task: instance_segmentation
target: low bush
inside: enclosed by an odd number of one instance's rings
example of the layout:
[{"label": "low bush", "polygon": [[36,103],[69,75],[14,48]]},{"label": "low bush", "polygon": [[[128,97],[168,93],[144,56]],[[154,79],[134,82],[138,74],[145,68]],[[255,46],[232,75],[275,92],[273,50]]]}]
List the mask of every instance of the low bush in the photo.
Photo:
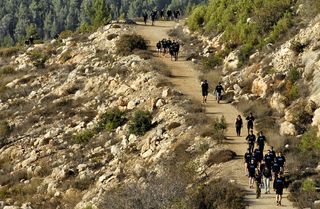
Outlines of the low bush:
[{"label": "low bush", "polygon": [[217,164],[227,162],[235,158],[236,157],[236,153],[230,150],[220,150],[210,153],[210,154],[206,162],[207,167],[208,166],[212,166],[213,164]]},{"label": "low bush", "polygon": [[213,127],[215,131],[222,131],[224,132],[227,128],[227,124],[224,116],[220,117],[222,118],[216,118],[213,124]]},{"label": "low bush", "polygon": [[132,135],[133,134],[141,136],[145,134],[146,132],[152,128],[152,117],[151,113],[147,111],[138,110],[134,112],[132,118],[130,119],[129,126],[129,131]]},{"label": "low bush", "polygon": [[11,47],[7,48],[0,48],[0,56],[3,57],[10,57],[16,54],[20,51],[20,47]]},{"label": "low bush", "polygon": [[107,36],[107,40],[111,41],[112,40],[118,37],[120,35],[116,34],[110,34]]},{"label": "low bush", "polygon": [[300,208],[315,208],[313,204],[314,201],[319,200],[320,196],[320,193],[315,190],[317,186],[314,180],[310,178],[307,178],[303,180],[298,180],[293,182],[289,189],[290,189],[290,194],[288,198],[292,201],[294,202],[294,206]]},{"label": "low bush", "polygon": [[291,45],[290,49],[297,55],[303,52],[306,46],[307,45],[297,41],[293,41],[291,44]]},{"label": "low bush", "polygon": [[152,71],[153,70],[158,73],[162,75],[167,77],[171,77],[172,75],[171,71],[170,70],[166,64],[162,61],[158,60],[151,60],[150,63],[152,67]]},{"label": "low bush", "polygon": [[33,51],[29,52],[29,55],[32,61],[34,66],[38,68],[44,68],[45,66],[45,62],[46,62],[48,58],[47,54],[46,54],[41,50],[31,50]]},{"label": "low bush", "polygon": [[186,118],[186,125],[189,126],[198,126],[198,125],[200,126],[208,124],[212,121],[211,120],[205,113],[192,113],[188,114],[185,118]]},{"label": "low bush", "polygon": [[11,128],[7,121],[1,121],[0,124],[0,138],[1,138],[5,137],[9,135],[11,131]]},{"label": "low bush", "polygon": [[199,30],[203,27],[203,25],[205,22],[205,17],[207,10],[205,6],[202,5],[195,7],[188,19],[187,25],[188,24],[190,30],[194,31]]},{"label": "low bush", "polygon": [[297,68],[292,68],[288,73],[287,78],[286,78],[289,82],[293,84],[298,81],[301,77],[301,74]]},{"label": "low bush", "polygon": [[5,66],[4,66],[0,68],[0,75],[5,75],[14,74],[15,72],[15,70],[13,66],[9,65]]},{"label": "low bush", "polygon": [[124,112],[120,111],[118,108],[114,108],[108,110],[101,116],[96,128],[98,132],[99,131],[105,130],[110,131],[111,131],[124,124],[126,121],[127,120],[124,115]]},{"label": "low bush", "polygon": [[126,56],[131,54],[135,49],[146,50],[147,50],[148,46],[148,42],[140,35],[135,34],[129,35],[131,34],[126,34],[119,37],[121,38],[117,41],[116,46],[116,51],[119,55]]},{"label": "low bush", "polygon": [[209,57],[204,57],[201,59],[202,69],[205,72],[207,72],[215,69],[215,67],[221,65],[223,61],[223,57],[221,57],[221,55],[217,53],[213,53],[215,54],[210,54]]},{"label": "low bush", "polygon": [[64,30],[66,31],[63,31],[59,34],[59,38],[64,39],[65,39],[73,35],[75,33],[73,31],[69,30]]},{"label": "low bush", "polygon": [[239,187],[222,179],[218,179],[200,187],[197,192],[194,201],[194,208],[213,208],[234,209],[245,209],[244,196],[244,191]]},{"label": "low bush", "polygon": [[85,144],[89,142],[95,134],[96,133],[92,130],[89,129],[85,130],[81,132],[80,132],[74,136],[74,142],[77,144]]},{"label": "low bush", "polygon": [[145,60],[149,60],[153,57],[153,53],[151,51],[145,50],[135,50],[132,52],[136,55],[137,55],[141,58]]}]

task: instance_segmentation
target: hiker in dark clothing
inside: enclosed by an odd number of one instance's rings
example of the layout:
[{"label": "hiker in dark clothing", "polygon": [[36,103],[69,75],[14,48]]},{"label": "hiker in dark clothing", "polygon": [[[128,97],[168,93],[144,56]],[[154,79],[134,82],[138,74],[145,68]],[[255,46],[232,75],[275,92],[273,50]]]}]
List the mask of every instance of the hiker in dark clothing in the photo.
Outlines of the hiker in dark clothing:
[{"label": "hiker in dark clothing", "polygon": [[251,130],[249,134],[246,138],[250,151],[253,153],[255,141],[256,141],[256,137],[253,133],[253,130]]},{"label": "hiker in dark clothing", "polygon": [[253,188],[253,185],[256,173],[257,166],[253,159],[252,159],[250,163],[248,165],[248,170],[249,184],[249,188]]},{"label": "hiker in dark clothing", "polygon": [[260,150],[262,153],[263,155],[263,152],[266,140],[266,137],[264,136],[262,130],[261,132],[260,130],[259,135],[257,138],[257,145],[259,146]]},{"label": "hiker in dark clothing", "polygon": [[269,168],[270,170],[273,164],[274,158],[272,155],[270,150],[268,150],[268,152],[264,157],[265,166]]},{"label": "hiker in dark clothing", "polygon": [[252,129],[253,130],[254,121],[255,119],[252,113],[250,113],[250,115],[246,117],[247,123],[248,133],[249,135],[249,131]]},{"label": "hiker in dark clothing", "polygon": [[158,12],[154,11],[151,13],[151,18],[152,24],[153,26],[157,15],[157,13]]},{"label": "hiker in dark clothing", "polygon": [[179,20],[180,12],[181,11],[177,10],[175,11],[174,12],[174,16],[175,20],[179,21],[177,20]]},{"label": "hiker in dark clothing", "polygon": [[222,95],[222,91],[223,93],[224,89],[221,83],[222,82],[219,82],[215,89],[215,92],[214,92],[216,96],[216,99],[218,103],[220,102]]},{"label": "hiker in dark clothing", "polygon": [[160,10],[160,17],[163,21],[164,17],[164,10],[162,10],[164,9]]},{"label": "hiker in dark clothing", "polygon": [[243,125],[243,123],[242,119],[240,115],[238,115],[235,121],[235,124],[237,136],[240,136],[241,134],[241,129]]},{"label": "hiker in dark clothing", "polygon": [[245,171],[245,175],[248,176],[249,176],[249,174],[248,167],[250,163],[253,158],[253,156],[251,152],[250,153],[250,149],[247,149],[246,153],[244,155],[244,159]]},{"label": "hiker in dark clothing", "polygon": [[284,172],[284,167],[286,160],[282,153],[283,152],[279,152],[275,158],[275,162],[277,162],[279,166],[281,171]]},{"label": "hiker in dark clothing", "polygon": [[169,8],[169,10],[167,10],[167,16],[168,20],[172,20],[172,12]]},{"label": "hiker in dark clothing", "polygon": [[147,24],[148,15],[146,11],[143,15],[143,17],[145,25]]},{"label": "hiker in dark clothing", "polygon": [[161,51],[162,45],[160,40],[156,45],[157,51],[160,55]]},{"label": "hiker in dark clothing", "polygon": [[263,158],[262,152],[261,152],[259,147],[258,147],[254,150],[253,155],[253,157],[257,163],[257,164],[261,163],[261,162]]},{"label": "hiker in dark clothing", "polygon": [[274,188],[276,192],[276,196],[277,206],[281,205],[282,198],[283,192],[284,187],[285,189],[285,177],[284,179],[283,174],[281,171],[276,177],[274,180]]},{"label": "hiker in dark clothing", "polygon": [[207,99],[209,87],[207,80],[203,80],[205,81],[201,82],[201,86],[203,99],[203,103],[206,103],[207,101]]},{"label": "hiker in dark clothing", "polygon": [[272,167],[272,171],[274,178],[276,178],[280,172],[281,171],[281,167],[280,167],[278,162],[275,160],[273,163]]}]

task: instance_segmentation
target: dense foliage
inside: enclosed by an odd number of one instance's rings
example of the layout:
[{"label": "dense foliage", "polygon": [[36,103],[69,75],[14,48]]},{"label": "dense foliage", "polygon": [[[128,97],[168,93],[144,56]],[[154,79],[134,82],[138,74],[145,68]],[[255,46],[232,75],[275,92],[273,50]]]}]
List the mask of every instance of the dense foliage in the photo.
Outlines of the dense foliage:
[{"label": "dense foliage", "polygon": [[153,9],[166,9],[168,8],[184,10],[188,8],[190,9],[197,3],[205,1],[202,0],[152,0],[71,0],[0,0],[0,46],[8,46],[23,41],[28,37],[32,36],[44,39],[50,38],[64,30],[74,30],[80,28],[82,31],[88,29],[91,25],[95,26],[99,26],[108,22],[112,19],[116,19],[120,17],[140,17],[143,11],[149,11]]},{"label": "dense foliage", "polygon": [[[261,47],[268,43],[274,43],[282,37],[297,21],[299,17],[307,18],[306,11],[315,15],[320,12],[320,2],[316,0],[280,0],[210,0],[207,5],[199,5],[193,9],[189,18],[188,23],[191,30],[204,32],[208,34],[214,34],[223,33],[223,40],[231,50],[232,48],[240,47],[241,54],[240,61],[247,59],[252,52],[252,49]],[[303,7],[304,9],[298,13],[297,12],[302,5],[308,5],[313,4],[313,8]]]}]

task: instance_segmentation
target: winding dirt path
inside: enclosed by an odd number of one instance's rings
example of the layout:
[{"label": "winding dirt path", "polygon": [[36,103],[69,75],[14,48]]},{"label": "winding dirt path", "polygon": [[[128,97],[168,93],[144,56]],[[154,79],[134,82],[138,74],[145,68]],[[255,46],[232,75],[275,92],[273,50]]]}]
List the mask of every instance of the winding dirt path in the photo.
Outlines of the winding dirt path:
[{"label": "winding dirt path", "polygon": [[[255,192],[253,189],[249,189],[248,184],[248,179],[244,174],[243,155],[247,149],[247,145],[245,142],[245,137],[237,137],[234,128],[235,117],[241,113],[234,107],[230,104],[217,104],[212,94],[208,97],[208,102],[205,106],[206,112],[210,117],[224,116],[228,124],[228,129],[226,132],[227,139],[226,146],[237,153],[238,157],[235,159],[227,163],[221,168],[213,167],[208,169],[206,173],[213,178],[216,176],[223,176],[234,181],[243,187],[246,192],[246,201],[248,205],[247,208],[254,209],[271,209],[280,207],[283,208],[294,208],[287,198],[288,191],[284,190],[284,197],[282,202],[282,206],[276,206],[275,194],[272,190],[271,194],[264,194],[264,190],[262,188],[262,196],[259,200],[255,198]],[[158,56],[153,59],[161,59],[168,66],[171,71],[173,76],[170,80],[176,88],[194,100],[198,101],[202,101],[200,85],[199,78],[198,80],[199,73],[195,71],[192,63],[182,58],[178,61],[173,62],[167,57]],[[164,38],[168,37],[167,32],[177,24],[176,22],[156,22],[154,26],[140,24],[135,27],[137,33],[145,37],[150,43],[152,50],[156,50],[155,47],[156,43]],[[246,130],[243,130],[243,134],[246,134]]]}]

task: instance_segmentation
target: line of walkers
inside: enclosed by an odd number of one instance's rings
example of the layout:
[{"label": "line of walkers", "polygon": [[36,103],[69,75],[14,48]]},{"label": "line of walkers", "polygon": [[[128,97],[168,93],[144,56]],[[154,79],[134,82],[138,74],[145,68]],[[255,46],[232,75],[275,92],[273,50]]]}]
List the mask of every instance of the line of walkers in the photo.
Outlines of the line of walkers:
[{"label": "line of walkers", "polygon": [[171,60],[177,61],[178,59],[179,52],[180,48],[180,46],[179,42],[174,40],[172,41],[169,39],[162,39],[161,41],[157,42],[156,46],[157,50],[158,53],[161,54],[166,55],[169,51],[170,57],[171,55]]},{"label": "line of walkers", "polygon": [[[161,20],[174,20],[179,21],[179,18],[181,14],[179,10],[175,10],[173,11],[170,9],[169,8],[165,14],[165,11],[163,9],[159,11],[158,10],[154,10],[150,12],[150,18],[153,26],[156,19],[157,21],[160,17]],[[144,12],[143,15],[143,17],[145,25],[146,25],[149,18],[148,12]]]},{"label": "line of walkers", "polygon": [[250,130],[246,140],[248,144],[248,149],[244,155],[245,169],[245,175],[247,175],[249,179],[249,187],[253,189],[255,181],[256,198],[260,198],[261,194],[261,189],[264,188],[265,190],[265,194],[270,194],[270,183],[273,179],[273,188],[276,193],[276,197],[277,205],[281,205],[283,190],[287,185],[285,179],[283,175],[285,170],[285,165],[286,159],[282,152],[278,152],[277,155],[272,146],[269,149],[265,155],[263,152],[266,141],[266,137],[264,136],[262,131],[259,132],[257,137],[254,135],[253,130]]}]

